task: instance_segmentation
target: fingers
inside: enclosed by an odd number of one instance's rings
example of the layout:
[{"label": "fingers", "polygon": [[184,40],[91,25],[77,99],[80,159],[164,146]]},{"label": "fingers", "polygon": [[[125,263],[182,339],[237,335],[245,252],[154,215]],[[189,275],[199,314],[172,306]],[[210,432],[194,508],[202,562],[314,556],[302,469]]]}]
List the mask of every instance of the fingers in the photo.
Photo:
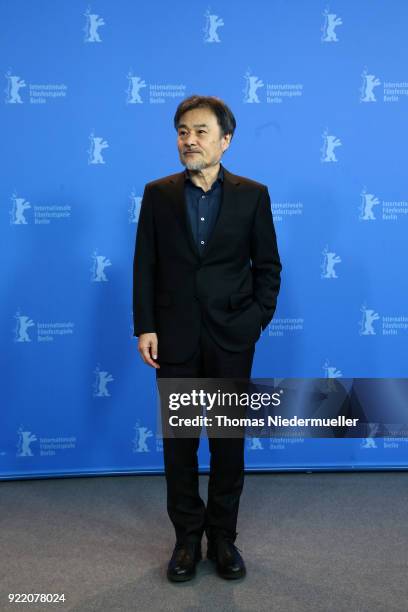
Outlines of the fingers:
[{"label": "fingers", "polygon": [[142,359],[146,364],[156,369],[160,368],[159,364],[155,363],[157,357],[158,349],[157,351],[158,343],[157,339],[150,339],[140,343],[139,347],[139,351]]},{"label": "fingers", "polygon": [[159,365],[154,362],[152,357],[150,353],[150,347],[142,347],[140,351],[142,359],[146,364],[156,369],[160,367]]}]

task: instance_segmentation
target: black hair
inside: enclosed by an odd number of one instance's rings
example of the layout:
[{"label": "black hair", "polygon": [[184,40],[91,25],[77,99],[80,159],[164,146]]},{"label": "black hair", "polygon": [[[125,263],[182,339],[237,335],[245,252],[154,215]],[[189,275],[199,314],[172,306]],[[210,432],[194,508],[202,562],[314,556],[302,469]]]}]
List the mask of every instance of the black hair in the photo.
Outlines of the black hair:
[{"label": "black hair", "polygon": [[222,135],[231,134],[232,139],[236,126],[236,121],[232,112],[225,102],[219,98],[214,96],[207,96],[193,95],[183,100],[178,106],[174,118],[174,126],[177,131],[181,116],[186,112],[196,108],[208,108],[215,114],[222,133]]}]

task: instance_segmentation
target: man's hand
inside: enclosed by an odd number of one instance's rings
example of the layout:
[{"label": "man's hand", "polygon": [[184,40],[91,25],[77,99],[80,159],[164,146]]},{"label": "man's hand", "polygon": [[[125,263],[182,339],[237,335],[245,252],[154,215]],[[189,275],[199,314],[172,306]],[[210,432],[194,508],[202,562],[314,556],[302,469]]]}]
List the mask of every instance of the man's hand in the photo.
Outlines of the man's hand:
[{"label": "man's hand", "polygon": [[156,360],[158,356],[158,341],[157,334],[153,332],[154,333],[146,333],[140,334],[138,344],[138,350],[144,363],[156,369],[161,367],[157,364],[152,360]]}]

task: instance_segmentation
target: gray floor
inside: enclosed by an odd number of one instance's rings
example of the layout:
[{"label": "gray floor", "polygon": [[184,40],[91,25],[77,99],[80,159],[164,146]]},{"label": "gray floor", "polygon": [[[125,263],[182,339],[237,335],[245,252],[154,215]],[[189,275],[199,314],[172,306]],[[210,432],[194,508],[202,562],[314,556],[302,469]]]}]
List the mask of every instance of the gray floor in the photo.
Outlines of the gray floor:
[{"label": "gray floor", "polygon": [[[408,497],[406,472],[361,473],[247,474],[241,502],[237,542],[246,562],[248,574],[243,581],[227,582],[217,577],[209,560],[201,561],[195,580],[182,584],[169,584],[165,576],[165,569],[174,544],[173,531],[165,510],[165,482],[163,476],[131,476],[14,481],[1,483],[0,536],[1,553],[0,572],[0,610],[23,609],[54,610],[56,605],[8,605],[8,592],[65,593],[66,601],[56,609],[86,611],[198,611],[205,610],[272,611],[399,612],[408,610]],[[206,498],[207,476],[201,476],[202,497]]]}]

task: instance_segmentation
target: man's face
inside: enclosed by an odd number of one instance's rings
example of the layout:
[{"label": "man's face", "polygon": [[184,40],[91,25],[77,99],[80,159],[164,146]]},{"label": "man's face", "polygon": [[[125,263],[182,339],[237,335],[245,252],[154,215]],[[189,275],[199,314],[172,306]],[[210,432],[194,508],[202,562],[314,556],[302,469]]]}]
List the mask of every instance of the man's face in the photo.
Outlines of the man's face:
[{"label": "man's face", "polygon": [[228,148],[231,138],[231,134],[222,135],[221,130],[214,113],[209,108],[196,108],[186,112],[180,117],[178,129],[177,144],[181,163],[189,169],[194,170],[200,170],[217,164],[220,160],[224,151]]}]

